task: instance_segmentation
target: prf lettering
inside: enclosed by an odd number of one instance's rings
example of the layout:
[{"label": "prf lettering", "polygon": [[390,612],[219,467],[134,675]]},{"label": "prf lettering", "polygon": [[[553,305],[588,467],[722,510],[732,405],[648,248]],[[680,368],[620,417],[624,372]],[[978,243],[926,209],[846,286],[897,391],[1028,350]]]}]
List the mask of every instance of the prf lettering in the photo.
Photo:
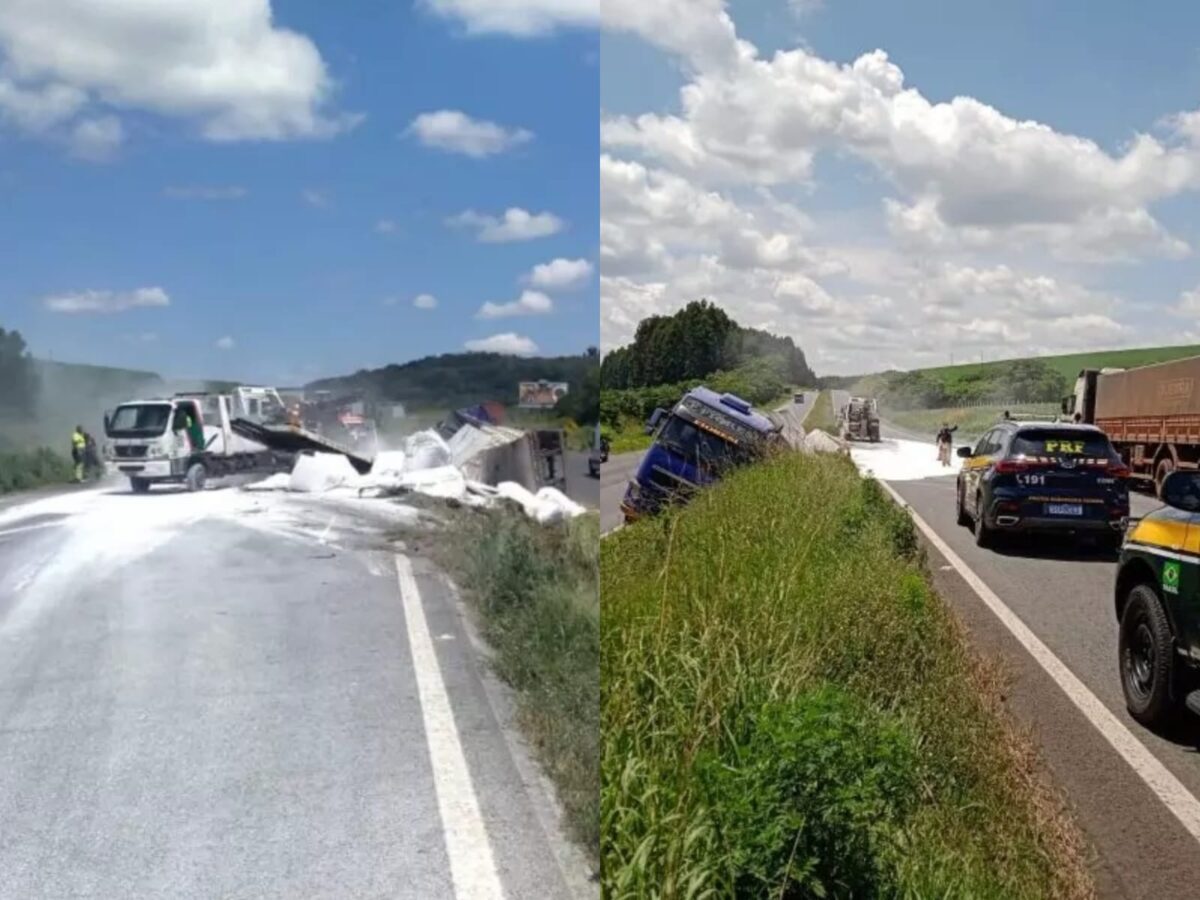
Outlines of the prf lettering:
[{"label": "prf lettering", "polygon": [[1062,441],[1054,440],[1045,442],[1046,453],[1082,454],[1084,449],[1084,442],[1070,441]]}]

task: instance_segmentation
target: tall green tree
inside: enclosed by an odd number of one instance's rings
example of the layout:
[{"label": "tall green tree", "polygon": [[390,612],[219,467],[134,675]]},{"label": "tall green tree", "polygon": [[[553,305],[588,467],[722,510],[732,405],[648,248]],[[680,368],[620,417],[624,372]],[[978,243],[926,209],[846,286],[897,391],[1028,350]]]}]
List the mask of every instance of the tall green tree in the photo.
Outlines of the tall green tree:
[{"label": "tall green tree", "polygon": [[0,328],[0,414],[32,416],[37,401],[38,381],[34,363],[23,338],[18,331]]}]

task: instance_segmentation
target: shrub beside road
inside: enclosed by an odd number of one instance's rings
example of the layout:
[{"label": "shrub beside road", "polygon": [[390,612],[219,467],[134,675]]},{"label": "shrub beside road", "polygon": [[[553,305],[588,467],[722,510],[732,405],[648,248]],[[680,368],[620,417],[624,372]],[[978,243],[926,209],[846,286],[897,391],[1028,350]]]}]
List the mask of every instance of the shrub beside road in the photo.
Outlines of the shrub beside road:
[{"label": "shrub beside road", "polygon": [[1031,745],[1015,731],[1001,709],[999,679],[972,655],[955,621],[930,586],[912,521],[844,458],[789,454],[734,474],[679,512],[622,529],[601,546],[602,634],[602,875],[605,897],[741,896],[1080,898],[1092,896],[1081,839],[1058,800],[1039,780]]},{"label": "shrub beside road", "polygon": [[0,452],[0,494],[30,489],[48,485],[69,483],[74,476],[70,459],[45,448],[31,451]]}]

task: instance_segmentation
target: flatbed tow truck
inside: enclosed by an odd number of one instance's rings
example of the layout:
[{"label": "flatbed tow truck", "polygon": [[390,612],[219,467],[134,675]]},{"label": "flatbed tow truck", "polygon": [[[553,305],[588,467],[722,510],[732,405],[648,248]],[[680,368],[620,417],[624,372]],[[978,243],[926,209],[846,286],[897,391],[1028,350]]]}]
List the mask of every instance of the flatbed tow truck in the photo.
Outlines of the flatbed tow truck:
[{"label": "flatbed tow truck", "polygon": [[209,478],[248,473],[267,473],[291,470],[297,453],[307,451],[328,452],[344,454],[359,473],[369,471],[371,462],[352,449],[303,428],[298,417],[288,411],[274,388],[240,387],[229,393],[181,393],[168,397],[124,402],[105,415],[105,458],[110,468],[126,476],[134,493],[145,493],[155,484],[183,484],[190,491],[202,490]]}]

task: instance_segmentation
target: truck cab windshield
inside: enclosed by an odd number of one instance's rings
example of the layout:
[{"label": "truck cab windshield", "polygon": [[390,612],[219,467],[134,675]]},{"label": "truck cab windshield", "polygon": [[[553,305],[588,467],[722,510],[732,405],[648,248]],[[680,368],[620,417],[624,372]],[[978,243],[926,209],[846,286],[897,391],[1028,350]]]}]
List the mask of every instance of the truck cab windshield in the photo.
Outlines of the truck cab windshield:
[{"label": "truck cab windshield", "polygon": [[707,469],[721,470],[742,461],[746,455],[742,448],[678,416],[672,416],[664,426],[658,436],[657,441],[685,459]]},{"label": "truck cab windshield", "polygon": [[171,413],[171,405],[165,404],[132,404],[118,407],[111,419],[106,433],[110,437],[151,437],[163,434],[166,429]]}]

